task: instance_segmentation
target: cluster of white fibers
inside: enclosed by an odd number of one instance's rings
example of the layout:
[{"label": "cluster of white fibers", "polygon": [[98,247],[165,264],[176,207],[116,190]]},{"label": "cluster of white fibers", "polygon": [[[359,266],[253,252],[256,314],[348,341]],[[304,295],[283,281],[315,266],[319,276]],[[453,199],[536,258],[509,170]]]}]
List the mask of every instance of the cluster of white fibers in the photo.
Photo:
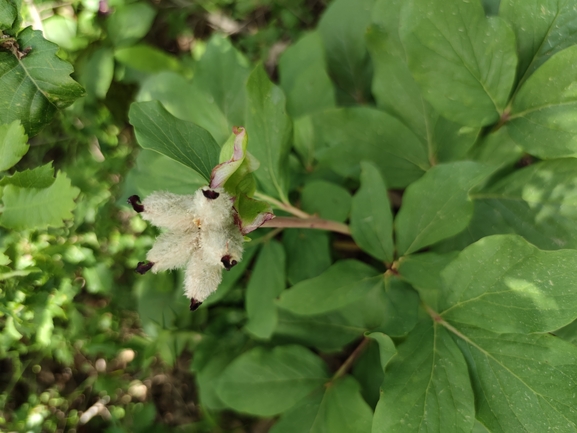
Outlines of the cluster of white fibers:
[{"label": "cluster of white fibers", "polygon": [[136,271],[144,273],[150,269],[155,272],[185,267],[185,294],[191,301],[191,309],[195,309],[212,293],[216,290],[222,279],[222,269],[228,270],[242,259],[243,245],[243,236],[235,221],[236,210],[232,207],[234,199],[221,188],[211,189],[205,187],[199,189],[192,195],[179,195],[166,192],[155,192],[138,204],[139,198],[133,195],[128,202],[141,214],[143,219],[158,227],[166,229],[156,240],[154,245],[147,255],[148,263],[140,263]]}]

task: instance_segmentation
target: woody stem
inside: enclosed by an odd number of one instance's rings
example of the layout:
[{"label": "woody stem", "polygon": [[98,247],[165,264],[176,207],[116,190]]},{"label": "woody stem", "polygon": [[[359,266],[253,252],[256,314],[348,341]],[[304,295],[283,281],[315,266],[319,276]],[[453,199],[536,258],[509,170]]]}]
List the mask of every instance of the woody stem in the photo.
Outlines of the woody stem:
[{"label": "woody stem", "polygon": [[271,220],[265,222],[261,227],[276,228],[304,228],[324,230],[331,231],[351,236],[350,228],[346,224],[314,217],[303,218],[287,217],[276,217]]}]

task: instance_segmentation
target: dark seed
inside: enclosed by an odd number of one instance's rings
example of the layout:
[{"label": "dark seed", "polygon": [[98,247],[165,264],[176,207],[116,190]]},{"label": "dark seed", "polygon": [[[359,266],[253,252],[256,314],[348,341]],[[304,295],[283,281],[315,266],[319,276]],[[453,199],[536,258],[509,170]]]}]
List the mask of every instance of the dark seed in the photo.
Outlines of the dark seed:
[{"label": "dark seed", "polygon": [[195,300],[196,299],[191,298],[190,305],[190,311],[194,311],[203,303]]},{"label": "dark seed", "polygon": [[144,211],[144,206],[139,202],[141,201],[139,196],[137,195],[133,195],[129,197],[127,201],[132,207],[136,212],[140,213]]},{"label": "dark seed", "polygon": [[218,192],[211,190],[203,190],[203,195],[208,199],[214,199],[218,198],[220,194]]},{"label": "dark seed", "polygon": [[235,260],[231,260],[231,256],[230,255],[226,255],[221,258],[221,262],[222,262],[226,270],[228,271],[237,264],[237,261]]},{"label": "dark seed", "polygon": [[143,275],[144,274],[150,270],[154,265],[154,263],[152,262],[147,262],[149,263],[143,262],[139,262],[136,267],[135,271]]}]

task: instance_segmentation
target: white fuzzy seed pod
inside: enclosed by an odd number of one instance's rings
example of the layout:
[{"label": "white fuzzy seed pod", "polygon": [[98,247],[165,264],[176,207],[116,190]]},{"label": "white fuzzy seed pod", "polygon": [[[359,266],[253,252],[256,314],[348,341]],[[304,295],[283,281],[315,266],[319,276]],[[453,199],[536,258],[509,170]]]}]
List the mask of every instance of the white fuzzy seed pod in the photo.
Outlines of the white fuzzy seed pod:
[{"label": "white fuzzy seed pod", "polygon": [[147,261],[155,263],[151,269],[155,273],[161,271],[181,268],[185,266],[190,259],[192,252],[199,249],[199,229],[194,229],[186,232],[176,231],[169,231],[158,236],[153,246],[147,254]]},{"label": "white fuzzy seed pod", "polygon": [[195,203],[194,196],[188,195],[179,195],[167,192],[156,192],[145,198],[142,203],[144,210],[141,214],[143,219],[150,222],[157,227],[175,230],[184,231],[194,228]]}]

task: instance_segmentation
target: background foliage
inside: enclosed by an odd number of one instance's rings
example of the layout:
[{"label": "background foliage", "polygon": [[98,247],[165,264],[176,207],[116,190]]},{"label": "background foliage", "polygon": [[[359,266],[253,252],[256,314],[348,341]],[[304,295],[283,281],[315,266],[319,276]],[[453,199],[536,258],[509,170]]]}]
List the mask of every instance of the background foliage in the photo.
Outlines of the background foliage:
[{"label": "background foliage", "polygon": [[[0,4],[0,197],[0,424],[5,431],[210,432],[216,431],[287,432],[506,432],[577,431],[576,267],[575,195],[577,163],[575,100],[576,11],[571,2],[425,0],[241,1],[77,1],[62,3],[5,1]],[[165,190],[186,195],[204,184],[214,162],[194,152],[223,144],[236,124],[247,127],[250,151],[260,162],[257,197],[271,202],[277,215],[316,215],[352,234],[302,229],[260,229],[250,234],[243,261],[224,276],[222,286],[193,314],[189,313],[179,273],[139,276],[132,272],[158,234],[125,206],[127,196]]]}]

